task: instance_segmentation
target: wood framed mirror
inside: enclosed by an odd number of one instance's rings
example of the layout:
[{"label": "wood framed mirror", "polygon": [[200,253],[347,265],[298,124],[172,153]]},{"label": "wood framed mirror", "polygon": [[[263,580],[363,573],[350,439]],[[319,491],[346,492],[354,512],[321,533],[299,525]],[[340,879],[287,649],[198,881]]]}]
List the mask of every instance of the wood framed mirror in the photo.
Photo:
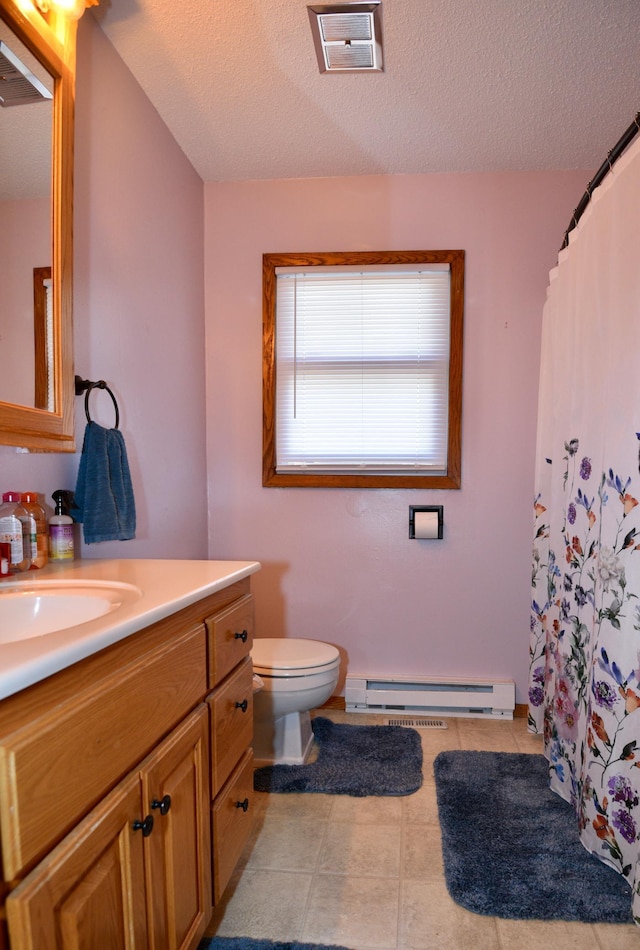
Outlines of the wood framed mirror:
[{"label": "wood framed mirror", "polygon": [[[0,444],[18,446],[37,451],[75,452],[74,423],[73,316],[73,256],[72,233],[73,203],[73,154],[76,22],[55,13],[41,14],[35,6],[23,0],[0,0],[0,28],[7,47],[14,45],[25,52],[25,58],[32,56],[49,77],[52,91],[50,186],[50,260],[33,262],[51,268],[51,303],[49,355],[43,370],[42,353],[36,354],[36,320],[33,287],[29,288],[32,311],[30,333],[27,327],[19,331],[21,347],[16,346],[15,337],[8,330],[16,316],[7,300],[0,300]],[[4,388],[2,366],[11,366],[21,359],[28,360],[25,372],[35,380],[38,374],[37,388],[30,384],[28,397]],[[0,107],[0,122],[11,110]],[[0,134],[11,146],[11,138],[0,128]],[[44,386],[49,395],[44,404],[41,395]],[[10,167],[10,156],[2,161],[5,169]],[[10,242],[11,236],[5,233],[5,240]]]}]

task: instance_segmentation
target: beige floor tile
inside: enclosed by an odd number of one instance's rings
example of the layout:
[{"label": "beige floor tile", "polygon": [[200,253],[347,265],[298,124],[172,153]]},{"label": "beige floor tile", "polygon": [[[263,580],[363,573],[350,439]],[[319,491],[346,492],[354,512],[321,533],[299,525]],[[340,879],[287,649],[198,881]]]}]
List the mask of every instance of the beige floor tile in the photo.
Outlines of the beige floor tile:
[{"label": "beige floor tile", "polygon": [[261,793],[255,792],[255,798],[261,806],[258,814],[263,814],[273,817],[308,820],[324,820],[329,817],[333,803],[336,797],[332,795],[301,793]]},{"label": "beige floor tile", "polygon": [[436,882],[413,881],[404,879],[401,885],[398,950],[474,950],[503,950],[500,944],[494,918],[471,914],[454,903],[448,895],[444,881]]},{"label": "beige floor tile", "polygon": [[[438,750],[430,753],[428,752],[424,753],[423,758],[423,786],[421,787],[430,786],[435,787],[435,778],[433,768],[433,764],[435,760],[440,753]],[[448,750],[440,750],[444,752]]]},{"label": "beige floor tile", "polygon": [[276,818],[266,820],[255,840],[246,861],[246,866],[254,870],[263,869],[302,871],[313,871],[316,867],[323,838],[324,824],[307,820],[292,820]]},{"label": "beige floor tile", "polygon": [[439,827],[435,782],[425,782],[419,790],[411,795],[400,798],[403,821],[413,825],[424,824]]},{"label": "beige floor tile", "polygon": [[[496,919],[497,928],[503,950],[540,950],[541,947],[558,948],[562,950],[601,950],[592,925],[563,921],[510,920]],[[609,950],[618,950],[618,942],[610,945]]]},{"label": "beige floor tile", "polygon": [[402,801],[401,797],[377,796],[358,797],[345,795],[336,795],[331,808],[330,817],[331,822],[345,822],[357,824],[400,825],[402,818]]},{"label": "beige floor tile", "polygon": [[605,924],[591,925],[596,937],[599,950],[638,950],[640,947],[640,927],[634,924],[623,925]]},{"label": "beige floor tile", "polygon": [[207,935],[236,936],[287,941],[300,940],[306,905],[312,885],[312,874],[247,869],[242,874],[235,888],[215,910]]},{"label": "beige floor tile", "polygon": [[544,754],[543,743],[542,736],[528,733],[526,731],[522,733],[516,733],[515,737],[519,752],[537,754]]},{"label": "beige floor tile", "polygon": [[401,833],[399,824],[389,826],[336,823],[330,823],[323,840],[318,868],[321,873],[325,872],[352,876],[398,878],[400,868]]},{"label": "beige floor tile", "polygon": [[443,882],[444,872],[440,828],[424,825],[411,826],[407,825],[403,829],[401,853],[401,878],[406,879],[439,882]]},{"label": "beige floor tile", "polygon": [[303,929],[303,939],[312,942],[322,942],[343,945],[356,950],[362,947],[378,950],[396,946],[397,932],[399,881],[379,878],[362,878],[330,874],[320,874],[315,877]]},{"label": "beige floor tile", "polygon": [[512,728],[512,721],[506,720],[482,720],[467,719],[459,721],[458,726],[460,742],[460,748],[467,750],[519,752],[517,739]]},{"label": "beige floor tile", "polygon": [[454,720],[447,720],[447,729],[417,729],[421,739],[422,748],[424,754],[431,754],[448,749],[459,747],[459,736],[457,726]]}]

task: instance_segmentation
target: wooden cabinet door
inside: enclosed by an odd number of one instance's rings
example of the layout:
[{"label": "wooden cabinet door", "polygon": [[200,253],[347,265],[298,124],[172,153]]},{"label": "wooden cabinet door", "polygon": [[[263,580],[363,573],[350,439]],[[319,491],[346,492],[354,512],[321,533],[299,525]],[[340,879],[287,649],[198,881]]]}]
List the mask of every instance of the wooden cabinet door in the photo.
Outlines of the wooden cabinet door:
[{"label": "wooden cabinet door", "polygon": [[21,950],[87,950],[94,947],[103,950],[140,950],[147,947],[147,923],[144,893],[144,859],[142,830],[133,830],[133,823],[143,818],[139,776],[134,774],[126,779],[42,861],[8,897],[6,907],[11,947]]},{"label": "wooden cabinet door", "polygon": [[201,706],[178,727],[142,764],[141,770],[145,813],[154,815],[153,831],[145,840],[148,912],[150,934],[149,947],[153,950],[174,950],[195,946],[205,930],[211,911],[211,866],[207,732],[208,728],[207,707]]}]

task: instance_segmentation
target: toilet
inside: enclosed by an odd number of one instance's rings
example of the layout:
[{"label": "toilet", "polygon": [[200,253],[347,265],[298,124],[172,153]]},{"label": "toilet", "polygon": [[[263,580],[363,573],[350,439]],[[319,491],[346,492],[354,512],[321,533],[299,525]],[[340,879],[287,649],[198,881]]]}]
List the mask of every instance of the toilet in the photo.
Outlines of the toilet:
[{"label": "toilet", "polygon": [[336,648],[324,642],[306,639],[259,638],[254,640],[251,652],[254,671],[263,683],[263,687],[254,693],[254,761],[257,766],[268,764],[303,764],[309,754],[313,739],[310,716],[310,710],[324,704],[336,688],[339,676],[340,654]]}]

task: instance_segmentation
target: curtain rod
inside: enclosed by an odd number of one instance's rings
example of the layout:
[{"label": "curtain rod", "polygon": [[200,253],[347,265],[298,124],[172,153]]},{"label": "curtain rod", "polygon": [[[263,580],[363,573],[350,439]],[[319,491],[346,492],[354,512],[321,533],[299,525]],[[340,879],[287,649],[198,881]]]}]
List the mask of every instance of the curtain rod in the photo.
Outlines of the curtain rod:
[{"label": "curtain rod", "polygon": [[609,152],[606,159],[602,164],[593,178],[588,184],[585,192],[574,212],[572,220],[565,232],[564,239],[560,250],[564,249],[568,244],[570,231],[574,229],[589,203],[593,191],[603,180],[640,130],[640,112],[637,112],[634,121],[626,130],[613,148]]}]

